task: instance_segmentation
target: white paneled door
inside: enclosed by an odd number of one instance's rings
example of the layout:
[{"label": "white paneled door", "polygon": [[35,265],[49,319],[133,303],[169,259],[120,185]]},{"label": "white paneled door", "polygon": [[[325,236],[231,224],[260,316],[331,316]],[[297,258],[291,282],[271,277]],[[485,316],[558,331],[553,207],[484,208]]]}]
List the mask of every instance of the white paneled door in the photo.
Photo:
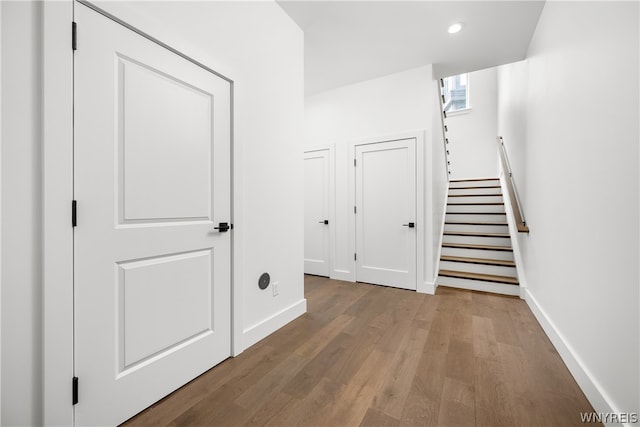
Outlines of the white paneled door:
[{"label": "white paneled door", "polygon": [[76,425],[117,425],[230,356],[230,291],[230,234],[221,223],[230,223],[230,83],[83,5],[76,3],[78,47],[74,54],[74,197],[77,201],[77,225],[74,229],[74,294],[75,374],[79,379],[78,403],[74,406]]},{"label": "white paneled door", "polygon": [[330,273],[329,220],[329,183],[330,165],[329,149],[309,152],[304,153],[304,180],[305,190],[304,207],[305,213],[304,273],[329,277]]},{"label": "white paneled door", "polygon": [[356,180],[356,281],[416,290],[416,231],[421,224],[416,224],[416,173],[415,138],[355,146],[356,165],[355,170]]}]

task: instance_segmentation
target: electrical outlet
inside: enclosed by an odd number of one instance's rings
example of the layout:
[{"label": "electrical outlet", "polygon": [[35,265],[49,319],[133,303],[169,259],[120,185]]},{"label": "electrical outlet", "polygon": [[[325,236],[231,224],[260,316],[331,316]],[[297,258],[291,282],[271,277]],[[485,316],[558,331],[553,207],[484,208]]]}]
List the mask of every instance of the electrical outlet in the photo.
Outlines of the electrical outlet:
[{"label": "electrical outlet", "polygon": [[273,282],[272,285],[273,292],[273,296],[276,297],[279,293],[279,288],[278,290],[279,282]]}]

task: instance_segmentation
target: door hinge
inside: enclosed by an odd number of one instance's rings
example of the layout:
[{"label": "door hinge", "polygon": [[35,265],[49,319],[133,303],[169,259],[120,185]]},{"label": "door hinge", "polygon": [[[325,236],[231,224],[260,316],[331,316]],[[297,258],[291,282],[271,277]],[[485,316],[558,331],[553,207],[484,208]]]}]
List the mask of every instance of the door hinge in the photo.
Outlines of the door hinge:
[{"label": "door hinge", "polygon": [[356,165],[356,160],[355,158],[353,162],[355,168]]},{"label": "door hinge", "polygon": [[76,227],[77,223],[77,204],[76,200],[72,200],[72,210],[71,214],[72,218],[71,217],[72,223],[72,227]]},{"label": "door hinge", "polygon": [[76,405],[78,402],[78,378],[73,376],[72,381],[72,405]]},{"label": "door hinge", "polygon": [[77,50],[77,26],[76,22],[72,22],[72,50]]},{"label": "door hinge", "polygon": [[358,260],[357,259],[357,255],[358,254],[354,253],[354,261]]},{"label": "door hinge", "polygon": [[354,214],[358,213],[357,212],[356,206],[354,206]]}]

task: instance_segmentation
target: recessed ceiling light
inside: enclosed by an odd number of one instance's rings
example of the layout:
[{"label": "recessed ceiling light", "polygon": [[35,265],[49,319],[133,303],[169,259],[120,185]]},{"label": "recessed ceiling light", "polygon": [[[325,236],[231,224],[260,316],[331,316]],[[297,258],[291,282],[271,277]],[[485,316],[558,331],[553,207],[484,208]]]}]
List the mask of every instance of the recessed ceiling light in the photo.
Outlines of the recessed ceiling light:
[{"label": "recessed ceiling light", "polygon": [[453,34],[460,32],[462,28],[463,27],[461,23],[453,23],[448,29],[448,33]]}]

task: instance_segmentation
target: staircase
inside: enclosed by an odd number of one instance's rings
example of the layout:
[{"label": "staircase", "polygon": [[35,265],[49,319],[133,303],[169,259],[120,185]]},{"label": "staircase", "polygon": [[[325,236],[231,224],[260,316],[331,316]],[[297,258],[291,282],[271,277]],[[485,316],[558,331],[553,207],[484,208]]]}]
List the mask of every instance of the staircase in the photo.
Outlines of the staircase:
[{"label": "staircase", "polygon": [[499,178],[451,180],[448,197],[439,272],[437,282],[438,286],[446,286],[511,295],[519,295],[519,286]]}]

